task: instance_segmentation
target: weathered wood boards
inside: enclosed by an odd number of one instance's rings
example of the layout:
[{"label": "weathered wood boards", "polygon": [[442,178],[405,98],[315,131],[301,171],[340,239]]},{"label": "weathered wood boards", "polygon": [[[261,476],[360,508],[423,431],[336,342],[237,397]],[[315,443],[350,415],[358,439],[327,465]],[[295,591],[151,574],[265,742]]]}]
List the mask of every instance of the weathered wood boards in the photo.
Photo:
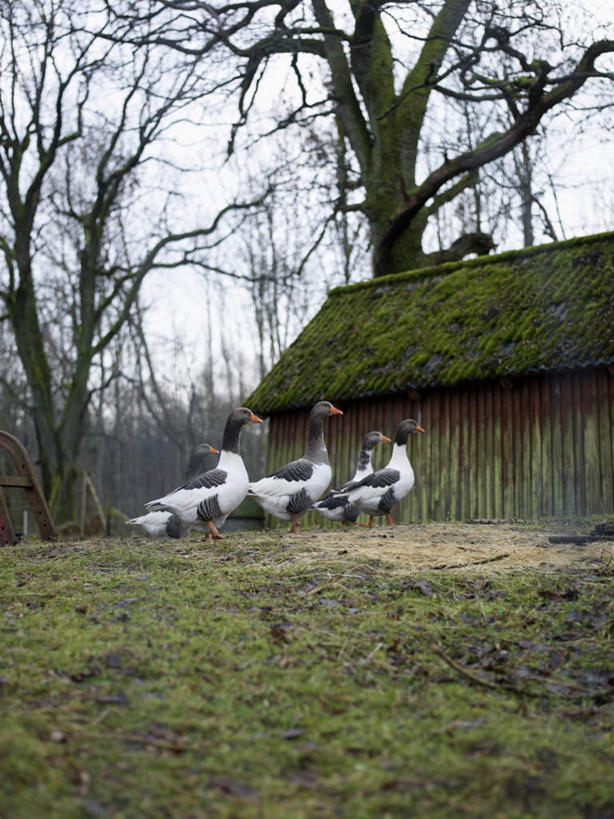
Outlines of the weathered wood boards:
[{"label": "weathered wood boards", "polygon": [[[334,471],[333,483],[340,483],[351,474],[363,435],[372,428],[390,435],[401,418],[413,417],[425,427],[426,434],[409,442],[409,456],[417,476],[414,490],[399,506],[399,521],[456,520],[471,518],[509,518],[570,517],[614,513],[614,374],[604,366],[584,369],[470,383],[451,388],[434,389],[410,396],[395,396],[340,402],[344,413],[342,423],[327,429],[327,444]],[[268,469],[272,469],[304,452],[308,410],[293,410],[272,414]],[[385,444],[376,450],[374,459],[379,467],[390,456]],[[312,520],[323,526],[321,516]]]}]

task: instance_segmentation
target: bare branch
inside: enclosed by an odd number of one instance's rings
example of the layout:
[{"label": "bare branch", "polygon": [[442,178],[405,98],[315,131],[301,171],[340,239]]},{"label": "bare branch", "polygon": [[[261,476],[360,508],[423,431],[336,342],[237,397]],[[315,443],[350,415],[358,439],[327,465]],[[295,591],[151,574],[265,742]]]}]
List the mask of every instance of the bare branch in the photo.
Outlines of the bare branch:
[{"label": "bare branch", "polygon": [[380,246],[384,253],[389,252],[427,201],[448,181],[461,173],[471,171],[507,153],[531,133],[545,114],[563,100],[572,96],[593,74],[594,62],[602,54],[614,52],[614,41],[605,40],[593,44],[587,48],[574,71],[550,90],[546,90],[549,65],[540,63],[537,77],[529,92],[526,109],[507,131],[493,133],[474,150],[465,152],[445,163],[429,175],[425,181],[409,195],[405,204],[390,224]]}]

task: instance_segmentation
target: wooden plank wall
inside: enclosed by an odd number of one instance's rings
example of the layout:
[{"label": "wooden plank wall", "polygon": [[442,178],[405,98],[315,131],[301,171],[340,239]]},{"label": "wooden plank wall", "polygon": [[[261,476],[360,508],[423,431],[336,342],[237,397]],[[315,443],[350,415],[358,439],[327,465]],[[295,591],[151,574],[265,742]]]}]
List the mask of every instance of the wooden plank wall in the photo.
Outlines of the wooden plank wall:
[{"label": "wooden plank wall", "polygon": [[[325,435],[333,469],[333,485],[340,484],[352,475],[362,439],[367,431],[377,428],[392,438],[399,419],[414,417],[427,431],[411,438],[407,450],[416,474],[416,487],[395,512],[401,522],[479,518],[567,518],[614,513],[614,374],[604,367],[461,386],[444,390],[434,390],[409,397],[376,398],[338,404],[345,416],[331,418],[326,424]],[[271,418],[268,472],[303,454],[306,445],[308,410],[279,413]],[[384,444],[375,449],[374,466],[383,466],[390,455],[390,445]],[[326,525],[322,517],[311,513],[305,522]]]}]

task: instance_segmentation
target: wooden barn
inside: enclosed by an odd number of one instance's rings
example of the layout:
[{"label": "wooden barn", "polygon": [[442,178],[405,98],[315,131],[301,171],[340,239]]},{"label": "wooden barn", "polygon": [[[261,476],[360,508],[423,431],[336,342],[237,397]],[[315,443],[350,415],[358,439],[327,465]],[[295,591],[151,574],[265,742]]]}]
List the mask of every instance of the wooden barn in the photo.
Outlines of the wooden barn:
[{"label": "wooden barn", "polygon": [[[397,511],[401,521],[560,517],[573,517],[614,512],[614,232],[448,264],[332,289],[327,301],[246,402],[256,413],[270,417],[268,466],[271,470],[304,452],[309,408],[321,397],[333,401],[345,415],[328,421],[325,432],[336,485],[350,477],[364,433],[376,428],[391,436],[399,419],[414,417],[427,431],[409,441],[408,452],[416,474],[416,486]],[[380,446],[376,466],[387,460],[386,444]]]}]

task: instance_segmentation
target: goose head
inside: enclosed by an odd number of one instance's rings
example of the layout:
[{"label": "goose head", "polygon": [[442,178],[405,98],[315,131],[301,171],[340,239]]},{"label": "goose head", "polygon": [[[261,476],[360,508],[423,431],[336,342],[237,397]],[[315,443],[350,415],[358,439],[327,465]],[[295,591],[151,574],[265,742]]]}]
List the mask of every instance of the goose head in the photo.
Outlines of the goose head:
[{"label": "goose head", "polygon": [[391,442],[391,439],[389,437],[378,431],[371,431],[365,436],[362,447],[365,450],[370,451],[377,445],[384,442]]},{"label": "goose head", "polygon": [[410,435],[419,432],[423,433],[426,431],[413,419],[406,419],[401,421],[398,425],[395,433],[394,444],[405,446]]}]

